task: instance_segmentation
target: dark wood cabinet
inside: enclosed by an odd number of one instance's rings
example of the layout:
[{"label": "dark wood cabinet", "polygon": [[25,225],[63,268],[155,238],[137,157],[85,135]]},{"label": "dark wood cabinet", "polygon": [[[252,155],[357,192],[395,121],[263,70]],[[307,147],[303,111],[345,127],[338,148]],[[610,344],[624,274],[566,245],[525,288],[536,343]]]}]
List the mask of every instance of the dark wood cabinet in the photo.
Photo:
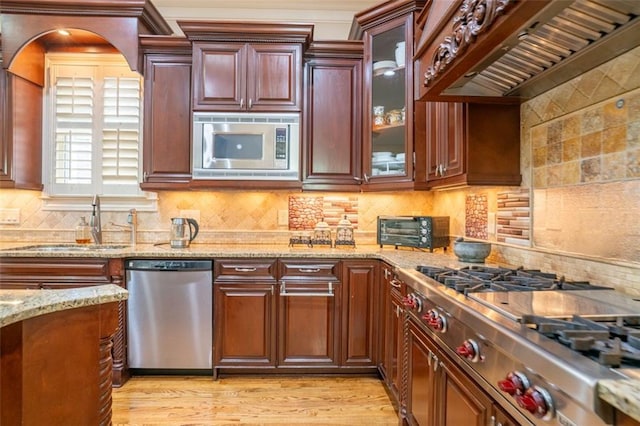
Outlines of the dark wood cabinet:
[{"label": "dark wood cabinet", "polygon": [[362,65],[363,45],[362,41],[342,41],[338,42],[314,42],[306,53],[304,84],[305,90],[303,132],[303,190],[328,190],[359,191],[362,173],[361,168],[361,156],[362,80]]},{"label": "dark wood cabinet", "polygon": [[279,367],[337,367],[340,363],[340,357],[342,290],[340,264],[338,260],[281,259],[281,267],[279,299],[278,362]]},{"label": "dark wood cabinet", "polygon": [[412,318],[408,316],[408,362],[406,367],[407,375],[407,393],[406,410],[408,423],[412,425],[455,426],[462,424],[469,425],[483,426],[488,425],[492,415],[495,421],[495,408],[492,399],[454,363],[431,339],[416,323]]},{"label": "dark wood cabinet", "polygon": [[381,284],[382,300],[383,298],[381,315],[383,322],[382,326],[381,351],[382,360],[380,367],[386,385],[390,392],[393,402],[396,407],[400,405],[401,391],[401,363],[403,351],[403,340],[404,310],[402,302],[402,298],[406,291],[406,285],[398,279],[393,271],[393,267],[383,262],[381,266],[382,272]]},{"label": "dark wood cabinet", "polygon": [[220,260],[215,262],[214,275],[214,376],[219,368],[276,367],[276,303],[275,288],[277,281],[275,277],[275,259],[248,259],[246,260]]},{"label": "dark wood cabinet", "polygon": [[344,305],[343,309],[342,342],[342,355],[341,366],[346,367],[367,367],[376,368],[378,358],[377,349],[378,351],[377,339],[379,326],[378,321],[378,306],[380,288],[378,279],[379,271],[378,261],[360,260],[343,260],[342,265],[342,280]]},{"label": "dark wood cabinet", "polygon": [[182,189],[187,188],[191,178],[191,43],[184,38],[157,36],[140,36],[140,42],[144,53],[144,86],[145,90],[144,103],[143,179],[140,187],[144,190],[173,189]]},{"label": "dark wood cabinet", "polygon": [[[82,258],[7,258],[0,258],[0,289],[56,289],[73,288],[109,284],[113,284],[124,287],[124,268],[122,259]],[[118,327],[113,337],[113,345],[111,349],[111,355],[113,359],[113,386],[118,387],[122,386],[128,378],[128,370],[126,356],[126,326],[125,313],[126,302],[118,302]]]},{"label": "dark wood cabinet", "polygon": [[520,134],[519,105],[453,103],[441,102],[415,102],[416,145],[415,150],[415,189],[424,189],[468,185],[519,185],[521,181],[520,168]]},{"label": "dark wood cabinet", "polygon": [[263,44],[194,42],[193,47],[193,111],[249,111],[254,112],[277,111],[299,111],[301,107],[302,91],[302,45],[295,43],[265,43]]},{"label": "dark wood cabinet", "polygon": [[2,70],[3,75],[0,80],[4,80],[5,95],[3,97],[5,101],[2,132],[2,151],[0,155],[2,162],[0,173],[0,187],[40,190],[43,188],[42,181],[42,113],[43,91],[41,85],[12,73]]},{"label": "dark wood cabinet", "polygon": [[362,39],[364,43],[363,110],[362,189],[366,191],[380,191],[404,189],[412,189],[414,176],[413,151],[414,132],[413,121],[413,88],[414,82],[412,61],[414,29],[416,17],[426,2],[422,0],[392,0],[374,6],[355,15],[349,36],[350,39]]}]

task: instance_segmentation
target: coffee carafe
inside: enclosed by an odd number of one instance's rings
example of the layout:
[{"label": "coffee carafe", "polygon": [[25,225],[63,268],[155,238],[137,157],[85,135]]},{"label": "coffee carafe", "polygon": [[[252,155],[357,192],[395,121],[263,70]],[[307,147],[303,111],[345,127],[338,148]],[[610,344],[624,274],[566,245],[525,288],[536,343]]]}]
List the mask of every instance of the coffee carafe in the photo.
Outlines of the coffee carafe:
[{"label": "coffee carafe", "polygon": [[197,236],[199,229],[197,221],[191,218],[172,218],[171,221],[170,244],[171,248],[185,248],[189,247],[191,241]]}]

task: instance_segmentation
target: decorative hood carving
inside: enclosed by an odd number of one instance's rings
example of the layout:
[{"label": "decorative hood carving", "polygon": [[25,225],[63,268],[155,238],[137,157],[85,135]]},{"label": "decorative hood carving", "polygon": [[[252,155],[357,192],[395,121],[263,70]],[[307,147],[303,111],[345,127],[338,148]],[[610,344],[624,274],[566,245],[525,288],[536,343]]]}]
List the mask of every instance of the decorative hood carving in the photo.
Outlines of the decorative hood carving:
[{"label": "decorative hood carving", "polygon": [[449,21],[437,35],[423,39],[423,45],[417,46],[417,59],[421,77],[418,99],[433,100],[446,98],[495,97],[525,100],[552,88],[631,49],[640,45],[640,0],[564,0],[560,1],[474,0],[462,0],[445,18]]}]

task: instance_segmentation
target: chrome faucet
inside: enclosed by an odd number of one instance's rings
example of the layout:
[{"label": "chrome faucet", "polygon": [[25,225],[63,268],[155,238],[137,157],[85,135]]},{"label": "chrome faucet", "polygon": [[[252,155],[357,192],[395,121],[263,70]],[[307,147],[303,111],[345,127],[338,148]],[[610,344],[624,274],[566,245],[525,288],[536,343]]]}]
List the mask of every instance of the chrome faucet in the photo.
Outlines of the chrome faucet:
[{"label": "chrome faucet", "polygon": [[127,225],[122,225],[111,222],[111,225],[118,227],[127,228],[130,230],[130,245],[135,248],[137,241],[137,212],[135,208],[129,210],[129,213],[127,219]]},{"label": "chrome faucet", "polygon": [[102,244],[102,237],[101,218],[100,199],[98,195],[95,195],[92,202],[92,215],[90,220],[91,234],[93,238],[95,244]]}]

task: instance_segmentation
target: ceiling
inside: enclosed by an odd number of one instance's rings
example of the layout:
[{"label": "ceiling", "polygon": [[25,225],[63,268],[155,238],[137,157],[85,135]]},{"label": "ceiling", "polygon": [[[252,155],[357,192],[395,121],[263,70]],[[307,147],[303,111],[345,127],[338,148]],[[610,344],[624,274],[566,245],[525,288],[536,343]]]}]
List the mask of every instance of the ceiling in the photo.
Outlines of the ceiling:
[{"label": "ceiling", "polygon": [[314,40],[347,39],[354,14],[383,2],[382,0],[242,0],[151,0],[172,28],[176,34],[182,34],[176,23],[179,20],[213,20],[252,21],[282,21],[314,24]]}]

